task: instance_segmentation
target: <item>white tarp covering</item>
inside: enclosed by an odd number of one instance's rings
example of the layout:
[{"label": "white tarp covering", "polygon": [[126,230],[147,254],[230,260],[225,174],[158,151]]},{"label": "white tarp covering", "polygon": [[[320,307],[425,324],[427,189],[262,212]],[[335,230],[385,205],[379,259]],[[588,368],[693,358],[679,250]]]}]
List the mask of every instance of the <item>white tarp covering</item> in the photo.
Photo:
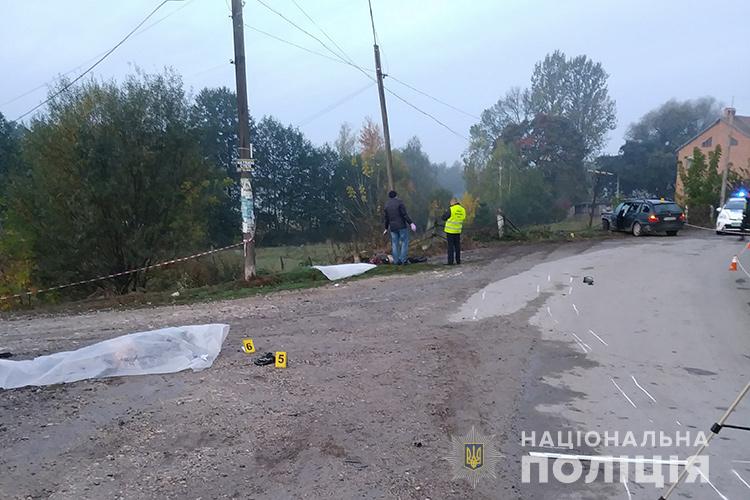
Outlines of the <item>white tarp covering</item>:
[{"label": "white tarp covering", "polygon": [[218,355],[229,330],[229,324],[209,324],[175,327],[130,334],[104,341],[73,351],[61,352],[28,360],[0,360],[0,390],[32,385],[37,386],[72,382],[86,379],[130,375],[173,373],[187,369],[197,371],[210,367]]},{"label": "white tarp covering", "polygon": [[330,280],[336,280],[362,274],[378,266],[367,263],[355,263],[351,264],[346,264],[322,266],[314,266],[312,267],[320,271]]}]

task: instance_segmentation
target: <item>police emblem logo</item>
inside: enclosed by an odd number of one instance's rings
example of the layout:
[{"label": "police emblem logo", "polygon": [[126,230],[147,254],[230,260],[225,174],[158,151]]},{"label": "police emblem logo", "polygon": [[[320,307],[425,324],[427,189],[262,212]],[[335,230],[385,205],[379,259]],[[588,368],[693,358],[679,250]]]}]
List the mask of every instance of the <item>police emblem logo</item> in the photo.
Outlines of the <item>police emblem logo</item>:
[{"label": "police emblem logo", "polygon": [[473,426],[469,433],[463,436],[452,436],[451,441],[451,454],[443,458],[451,464],[454,480],[465,479],[475,488],[480,478],[485,477],[496,478],[496,465],[499,459],[503,457],[499,452],[493,436],[486,436],[478,432]]},{"label": "police emblem logo", "polygon": [[483,451],[484,443],[469,443],[464,445],[465,447],[465,455],[464,466],[472,470],[475,470],[483,466]]}]

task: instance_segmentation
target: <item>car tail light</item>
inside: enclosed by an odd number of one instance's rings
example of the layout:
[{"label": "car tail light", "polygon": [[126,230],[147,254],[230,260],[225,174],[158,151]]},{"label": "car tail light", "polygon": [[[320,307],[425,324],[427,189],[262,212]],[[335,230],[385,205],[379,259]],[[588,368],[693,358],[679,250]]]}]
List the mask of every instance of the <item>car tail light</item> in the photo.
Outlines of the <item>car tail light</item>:
[{"label": "car tail light", "polygon": [[655,214],[650,214],[648,218],[648,222],[652,222],[653,223],[658,222],[659,219],[658,218]]},{"label": "car tail light", "polygon": [[681,213],[679,217],[679,221],[684,222],[685,222],[686,218],[684,213]]}]

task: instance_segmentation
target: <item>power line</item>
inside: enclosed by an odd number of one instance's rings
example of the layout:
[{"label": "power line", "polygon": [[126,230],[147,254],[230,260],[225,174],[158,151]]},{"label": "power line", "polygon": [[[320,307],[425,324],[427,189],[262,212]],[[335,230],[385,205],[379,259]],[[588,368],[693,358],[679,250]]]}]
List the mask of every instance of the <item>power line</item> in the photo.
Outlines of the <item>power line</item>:
[{"label": "power line", "polygon": [[[182,6],[151,24],[145,27],[132,36],[135,37],[140,35],[172,16],[186,7],[195,0],[189,0],[182,5]],[[48,86],[56,80],[52,79],[45,82],[11,99],[0,104],[1,107],[12,103]],[[103,51],[73,68],[60,74],[61,76],[65,76],[76,71],[90,62],[95,60],[107,52]]]},{"label": "power line", "polygon": [[188,75],[188,77],[193,78],[207,73],[212,72],[218,69],[228,68],[231,67],[231,62],[226,62],[219,65],[213,66],[209,68]]},{"label": "power line", "polygon": [[[266,4],[263,0],[256,0],[264,7],[283,19],[288,23],[311,38],[315,40],[336,57],[338,61],[348,65],[360,71],[365,77],[374,82],[377,80],[360,66],[353,62],[344,59],[321,40],[317,37],[298,25],[280,12]],[[457,132],[431,114],[423,110],[405,99],[391,90],[386,88],[389,93],[415,110],[431,119],[455,135],[467,141],[470,139]],[[302,49],[311,52],[309,49],[304,48]],[[284,40],[285,43],[291,43]],[[374,21],[373,23],[373,31],[374,29]]]},{"label": "power line", "polygon": [[361,94],[372,87],[375,83],[368,83],[367,85],[346,96],[338,101],[328,106],[322,110],[306,118],[300,122],[297,126],[301,127],[313,121],[345,103]]},{"label": "power line", "polygon": [[262,0],[256,0],[264,7],[278,16],[297,29],[318,42],[322,46],[336,57],[347,64],[355,66],[355,64],[345,60],[339,54],[334,51],[320,39],[291,20],[282,13],[267,4]]},{"label": "power line", "polygon": [[465,115],[478,120],[482,119],[478,116],[473,114],[465,111],[452,105],[433,96],[410,85],[389,74],[385,76],[396,82],[412,90],[437,102],[441,104]]},{"label": "power line", "polygon": [[[342,63],[350,66],[362,72],[366,77],[374,82],[375,78],[367,73],[367,71],[360,66],[353,62],[348,61],[344,59],[321,40],[300,26],[280,12],[266,4],[263,0],[257,0],[260,4],[275,14],[300,31],[316,41],[332,54],[335,56],[336,60]],[[308,49],[302,49],[307,51],[312,52]],[[292,43],[286,41],[284,43]]]},{"label": "power line", "polygon": [[163,6],[167,3],[175,0],[164,0],[156,7],[134,28],[122,39],[82,73],[77,77],[67,84],[61,89],[40,103],[18,117],[13,121],[18,121],[45,105],[70,88],[101,63],[127,40],[142,26]]},{"label": "power line", "polygon": [[385,90],[395,97],[422,114],[430,118],[437,123],[458,137],[462,138],[468,142],[469,138],[457,132],[453,129],[429,113],[421,109],[408,101],[394,92],[390,89],[386,87]]},{"label": "power line", "polygon": [[331,37],[328,34],[306,11],[302,8],[296,0],[292,0],[296,7],[302,12],[305,17],[317,27],[321,32],[340,52],[343,56],[348,62],[353,63],[353,61],[339,44]]},{"label": "power line", "polygon": [[250,25],[246,24],[245,25],[247,28],[257,32],[271,38],[281,42],[292,46],[305,51],[333,61],[339,63],[348,64],[339,58],[335,58],[295,43],[272,34]]}]

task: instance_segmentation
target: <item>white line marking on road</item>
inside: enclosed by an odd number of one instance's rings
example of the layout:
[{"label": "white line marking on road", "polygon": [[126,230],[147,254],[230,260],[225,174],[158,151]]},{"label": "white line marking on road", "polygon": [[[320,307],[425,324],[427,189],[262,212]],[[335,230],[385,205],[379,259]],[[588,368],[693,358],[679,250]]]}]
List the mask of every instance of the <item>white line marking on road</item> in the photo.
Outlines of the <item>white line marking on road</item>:
[{"label": "white line marking on road", "polygon": [[719,491],[700,469],[701,468],[696,468],[696,470],[705,480],[715,491],[723,500],[729,500],[728,498]]},{"label": "white line marking on road", "polygon": [[547,281],[550,282],[551,280],[551,276],[552,275],[548,274]]},{"label": "white line marking on road", "polygon": [[585,354],[589,353],[588,352],[584,346],[580,341],[576,340],[576,342]]},{"label": "white line marking on road", "polygon": [[473,315],[473,319],[475,320],[477,319],[478,309],[478,308],[474,310]]},{"label": "white line marking on road", "polygon": [[577,316],[581,315],[580,314],[578,309],[575,304],[572,304],[572,306],[574,310],[575,311]]},{"label": "white line marking on road", "polygon": [[483,291],[482,293],[482,297],[481,295],[483,302],[485,299],[486,295],[486,291]]},{"label": "white line marking on road", "polygon": [[553,318],[553,320],[555,324],[559,324],[559,321]]},{"label": "white line marking on road", "polygon": [[550,308],[551,307],[547,306],[546,310],[549,316],[552,317]]},{"label": "white line marking on road", "polygon": [[733,463],[739,463],[746,464],[750,464],[750,460],[732,460]]},{"label": "white line marking on road", "polygon": [[603,345],[608,346],[608,345],[600,336],[596,334],[593,330],[589,329],[589,333],[590,333],[600,341]]},{"label": "white line marking on road", "polygon": [[537,294],[541,293],[540,292],[540,285],[537,285]]},{"label": "white line marking on road", "polygon": [[612,377],[611,381],[620,392],[634,408],[638,408],[635,404],[627,395],[616,382]]},{"label": "white line marking on road", "polygon": [[676,422],[678,426],[681,426],[682,425],[679,420],[674,421]]},{"label": "white line marking on road", "polygon": [[653,396],[646,390],[641,386],[633,375],[631,375],[631,377],[637,387],[642,391],[655,403],[657,403],[657,402]]},{"label": "white line marking on road", "polygon": [[625,479],[622,479],[622,483],[624,486],[626,490],[628,497],[629,500],[632,500],[632,496],[626,481]]},{"label": "white line marking on road", "polygon": [[568,295],[572,295],[573,288],[571,285],[569,288]]},{"label": "white line marking on road", "polygon": [[569,279],[569,283],[572,283],[573,282],[573,278],[572,275]]},{"label": "white line marking on road", "polygon": [[732,471],[736,476],[744,485],[750,489],[750,484],[743,479],[736,470],[732,469]]},{"label": "white line marking on road", "polygon": [[637,463],[659,465],[669,465],[686,466],[689,460],[674,460],[656,459],[642,458],[644,457],[633,458],[621,456],[614,456],[604,455],[600,456],[592,455],[578,455],[547,452],[529,452],[529,456],[533,456],[547,458],[556,458],[600,462],[627,463]]},{"label": "white line marking on road", "polygon": [[579,342],[589,350],[592,350],[590,346],[586,343],[579,337],[574,333],[571,332],[571,333],[575,338],[578,342]]}]

